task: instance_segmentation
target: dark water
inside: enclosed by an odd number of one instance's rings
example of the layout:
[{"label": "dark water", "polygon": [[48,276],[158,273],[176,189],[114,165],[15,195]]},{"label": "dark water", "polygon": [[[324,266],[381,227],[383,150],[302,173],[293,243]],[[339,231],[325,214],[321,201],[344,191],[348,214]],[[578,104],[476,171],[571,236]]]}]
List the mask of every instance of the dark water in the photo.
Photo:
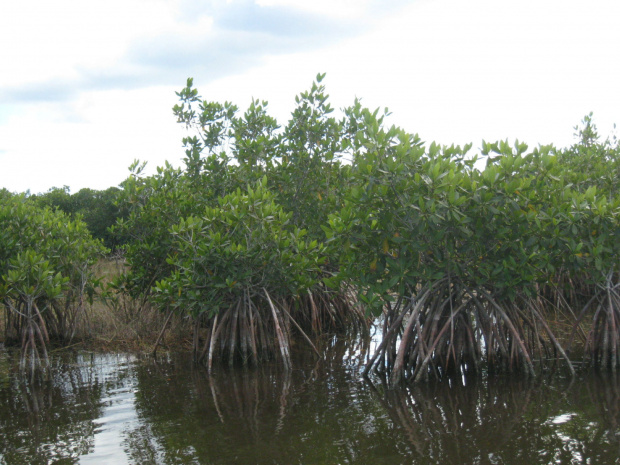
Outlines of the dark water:
[{"label": "dark water", "polygon": [[529,464],[620,464],[620,377],[583,374],[573,380],[559,376],[531,381],[488,377],[474,381],[422,385],[403,390],[387,390],[378,379],[371,384],[360,379],[359,353],[333,343],[320,363],[310,354],[302,354],[295,361],[295,370],[288,376],[275,365],[252,371],[222,369],[209,378],[204,370],[192,367],[188,355],[169,356],[156,360],[125,355],[67,354],[55,357],[52,378],[35,385],[19,379],[13,354],[0,353],[0,464],[124,464]]}]

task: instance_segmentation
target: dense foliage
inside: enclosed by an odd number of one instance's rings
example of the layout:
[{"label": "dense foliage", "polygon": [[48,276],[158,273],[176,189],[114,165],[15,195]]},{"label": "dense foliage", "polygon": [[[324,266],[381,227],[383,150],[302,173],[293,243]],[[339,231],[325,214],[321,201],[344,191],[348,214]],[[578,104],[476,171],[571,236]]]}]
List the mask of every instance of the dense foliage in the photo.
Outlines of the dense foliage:
[{"label": "dense foliage", "polygon": [[[617,368],[620,337],[617,322],[620,315],[617,268],[620,200],[610,183],[589,180],[618,166],[619,146],[588,141],[559,153],[552,147],[539,147],[528,153],[526,144],[483,143],[482,155],[488,159],[484,170],[476,169],[476,157],[467,157],[468,147],[423,146],[419,138],[396,128],[384,129],[381,117],[357,106],[348,113],[359,129],[354,140],[353,186],[343,209],[329,218],[328,236],[343,245],[342,273],[360,285],[363,301],[378,312],[386,310],[384,340],[369,365],[390,371],[394,381],[406,376],[418,379],[453,371],[476,371],[484,359],[492,369],[520,369],[534,375],[534,359],[564,357],[572,371],[572,367],[549,325],[545,314],[565,302],[597,307],[586,350],[594,364]],[[585,294],[573,299],[567,295],[578,281]],[[598,153],[597,161],[586,170],[583,157]],[[571,283],[571,287],[553,287],[554,300],[549,299],[549,287],[561,281]]]},{"label": "dense foliage", "polygon": [[[193,322],[194,357],[210,366],[216,360],[254,364],[279,356],[289,368],[292,338],[301,338],[314,347],[312,335],[363,327],[367,316],[381,317],[384,337],[366,367],[390,374],[392,382],[488,369],[536,374],[536,362],[564,360],[572,372],[569,349],[580,339],[588,363],[615,371],[620,365],[620,276],[618,268],[620,224],[620,146],[616,138],[601,140],[590,114],[576,130],[576,144],[563,150],[548,145],[530,149],[525,143],[483,142],[479,154],[466,147],[425,144],[418,136],[386,124],[387,112],[371,111],[357,101],[335,118],[319,74],[310,89],[298,95],[289,122],[281,127],[268,113],[268,103],[254,99],[242,115],[234,104],[204,100],[189,80],[172,112],[188,132],[183,141],[186,156],[180,169],[167,164],[150,177],[143,174],[144,165],[137,160],[120,188],[102,192],[83,190],[73,195],[59,188],[27,201],[2,191],[6,240],[1,247],[3,295],[15,329],[27,327],[36,335],[39,308],[61,308],[59,296],[72,302],[62,308],[78,308],[73,297],[84,293],[87,265],[102,248],[88,239],[81,218],[110,248],[122,244],[129,268],[110,288]],[[66,337],[67,309],[58,317],[47,309],[45,326]],[[64,250],[45,241],[47,230],[71,239]],[[17,282],[40,283],[27,288],[33,298],[20,294]],[[16,233],[32,239],[35,243],[15,242]]]},{"label": "dense foliage", "polygon": [[549,145],[529,150],[525,143],[482,143],[481,153],[472,156],[470,147],[428,145],[402,129],[384,125],[387,112],[369,111],[356,100],[340,120],[334,119],[320,75],[309,91],[298,95],[289,123],[282,128],[267,112],[267,103],[255,99],[241,117],[235,104],[203,101],[190,78],[173,110],[179,122],[187,126],[185,168],[161,167],[155,176],[143,177],[138,161],[123,187],[122,202],[131,214],[116,227],[131,239],[125,250],[131,269],[117,287],[157,303],[164,310],[188,315],[195,320],[194,348],[197,359],[224,358],[254,362],[281,352],[286,363],[291,328],[304,337],[310,327],[316,334],[323,322],[338,319],[338,327],[359,324],[357,298],[369,314],[383,315],[383,340],[367,367],[389,372],[394,381],[478,370],[484,364],[493,369],[535,373],[535,361],[564,358],[572,371],[564,340],[559,341],[549,315],[559,315],[583,337],[586,356],[594,365],[616,369],[620,347],[620,303],[617,265],[620,203],[617,187],[620,147],[615,139],[601,142],[590,115],[577,130],[578,143],[561,151]]},{"label": "dense foliage", "polygon": [[120,192],[120,188],[112,187],[101,191],[85,188],[73,194],[70,193],[69,188],[65,186],[64,188],[52,188],[46,193],[31,195],[29,198],[40,206],[60,210],[74,220],[80,219],[84,222],[94,238],[100,239],[109,250],[117,250],[124,241],[120,235],[114,235],[110,229],[118,219],[124,217],[125,213],[117,204],[117,198]]},{"label": "dense foliage", "polygon": [[167,165],[150,177],[142,176],[143,165],[136,161],[131,176],[123,183],[122,204],[129,212],[128,217],[118,223],[115,229],[130,239],[124,249],[131,271],[114,284],[117,289],[159,305],[163,310],[189,316],[194,322],[194,352],[197,360],[205,360],[210,367],[216,353],[231,362],[254,363],[280,354],[285,364],[290,363],[290,339],[295,333],[312,345],[308,332],[318,334],[325,330],[343,330],[364,326],[366,319],[344,287],[329,289],[324,282],[337,270],[327,261],[338,253],[322,244],[324,236],[321,226],[340,205],[345,192],[348,168],[338,161],[343,154],[342,125],[329,116],[331,111],[319,76],[310,91],[297,96],[297,107],[289,124],[281,131],[275,119],[266,115],[267,102],[253,101],[243,116],[237,116],[237,108],[229,103],[221,104],[202,100],[190,79],[186,88],[178,93],[181,103],[173,108],[179,122],[187,126],[189,134],[183,141],[185,149],[184,167],[180,170]]},{"label": "dense foliage", "polygon": [[78,320],[84,317],[86,300],[94,293],[91,265],[106,251],[100,242],[92,238],[84,222],[71,220],[67,215],[58,210],[40,208],[23,196],[14,196],[5,192],[0,197],[0,302],[5,309],[5,340],[21,341],[23,364],[29,359],[33,367],[47,359],[47,345],[50,339],[55,339],[66,343],[72,339]]}]

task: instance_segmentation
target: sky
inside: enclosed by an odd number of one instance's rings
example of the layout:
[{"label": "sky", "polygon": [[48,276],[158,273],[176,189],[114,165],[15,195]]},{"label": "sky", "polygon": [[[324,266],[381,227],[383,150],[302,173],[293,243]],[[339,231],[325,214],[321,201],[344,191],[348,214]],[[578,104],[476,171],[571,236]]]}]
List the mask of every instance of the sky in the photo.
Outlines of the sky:
[{"label": "sky", "polygon": [[211,101],[232,101],[243,111],[254,97],[269,102],[269,111],[283,126],[294,108],[294,96],[310,88],[317,73],[327,73],[324,81],[332,106],[339,110],[352,104],[357,96],[369,108],[388,107],[392,114],[388,121],[430,142],[481,145],[481,141],[514,140],[565,147],[574,142],[574,127],[591,111],[602,136],[609,136],[620,121],[620,2],[614,0],[88,0],[27,0],[0,2],[0,187],[15,192],[44,192],[53,187],[105,189],[123,182],[134,159],[146,161],[150,173],[167,161],[176,166],[182,165],[184,128],[176,122],[171,110],[189,76],[202,97]]}]

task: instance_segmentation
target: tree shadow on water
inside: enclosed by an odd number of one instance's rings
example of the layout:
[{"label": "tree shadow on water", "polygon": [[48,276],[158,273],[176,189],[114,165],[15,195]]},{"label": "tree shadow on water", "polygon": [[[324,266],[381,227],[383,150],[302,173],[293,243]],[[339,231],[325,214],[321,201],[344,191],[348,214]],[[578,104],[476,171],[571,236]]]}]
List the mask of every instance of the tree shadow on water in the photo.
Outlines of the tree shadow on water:
[{"label": "tree shadow on water", "polygon": [[93,368],[77,362],[74,355],[53,360],[49,377],[32,379],[19,373],[14,362],[4,357],[0,362],[0,424],[0,463],[22,463],[37,464],[60,463],[78,463],[80,456],[93,450],[96,426],[94,420],[100,417],[104,408],[102,401],[104,385],[94,374]]},{"label": "tree shadow on water", "polygon": [[[219,463],[293,464],[298,463],[367,463],[369,450],[380,456],[379,449],[390,442],[385,440],[391,433],[387,419],[376,402],[366,405],[364,399],[370,397],[360,375],[363,365],[364,350],[358,343],[335,338],[321,340],[323,357],[319,359],[313,351],[295,350],[294,370],[284,370],[279,363],[265,363],[255,368],[221,368],[210,372],[179,358],[146,365],[139,370],[136,409],[141,420],[140,430],[134,431],[126,445],[135,463]],[[395,463],[378,460],[373,463]]]},{"label": "tree shadow on water", "polygon": [[620,463],[620,433],[618,423],[620,413],[619,378],[591,376],[572,381],[543,377],[532,379],[502,376],[498,377],[485,376],[468,379],[453,379],[440,382],[417,383],[390,389],[388,380],[367,381],[395,425],[403,432],[413,456],[421,460],[447,464],[479,463],[500,464],[567,463]]}]

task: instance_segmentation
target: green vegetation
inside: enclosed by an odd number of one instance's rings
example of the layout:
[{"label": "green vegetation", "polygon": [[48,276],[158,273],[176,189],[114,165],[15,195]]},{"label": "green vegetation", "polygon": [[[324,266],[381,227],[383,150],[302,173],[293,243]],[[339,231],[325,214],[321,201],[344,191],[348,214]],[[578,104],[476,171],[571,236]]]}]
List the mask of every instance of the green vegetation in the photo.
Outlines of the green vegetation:
[{"label": "green vegetation", "polygon": [[[313,289],[325,260],[324,248],[315,241],[304,241],[305,232],[288,224],[291,215],[284,212],[266,189],[266,177],[263,182],[254,189],[249,187],[246,194],[240,190],[219,199],[217,207],[207,207],[201,217],[188,217],[172,228],[173,250],[167,262],[174,268],[170,276],[158,282],[155,287],[157,301],[164,307],[187,313],[196,319],[197,330],[203,315],[211,321],[210,332],[199,360],[207,354],[210,367],[219,335],[226,335],[219,345],[222,358],[226,353],[232,365],[240,347],[243,362],[251,361],[256,365],[262,353],[268,356],[275,351],[272,347],[277,340],[285,365],[290,363],[290,344],[287,327],[291,323],[296,324],[291,315],[293,310],[287,300]],[[273,326],[268,322],[269,317],[273,317]]]},{"label": "green vegetation", "polygon": [[[526,144],[484,143],[482,155],[488,159],[484,170],[475,169],[476,157],[467,157],[468,148],[424,146],[418,138],[396,128],[385,129],[376,114],[358,107],[349,112],[354,121],[363,122],[363,129],[356,134],[352,175],[355,180],[346,205],[339,213],[331,215],[326,233],[343,246],[342,272],[361,287],[363,301],[378,312],[386,310],[384,340],[367,367],[389,371],[394,382],[406,377],[416,380],[449,372],[476,371],[484,361],[490,368],[535,374],[534,360],[565,358],[571,371],[572,366],[547,321],[546,315],[568,300],[565,288],[549,288],[559,281],[578,283],[587,294],[576,300],[597,305],[594,322],[585,347],[592,363],[614,369],[618,366],[619,335],[616,321],[620,315],[616,275],[619,197],[591,186],[580,190],[565,179],[584,175],[571,174],[571,166],[563,163],[553,147],[540,147],[528,153]],[[618,145],[593,145],[592,150],[604,151],[609,160],[595,170],[618,163]],[[581,147],[572,147],[573,163],[579,155]]]},{"label": "green vegetation", "polygon": [[38,365],[47,363],[47,346],[51,339],[67,344],[73,339],[77,323],[84,317],[86,301],[93,296],[95,284],[91,266],[106,251],[99,241],[93,240],[84,223],[78,220],[74,221],[61,212],[39,207],[22,196],[14,196],[4,192],[0,197],[0,300],[5,310],[5,341],[21,341],[23,369],[28,361],[33,372]]},{"label": "green vegetation", "polygon": [[289,125],[280,133],[274,118],[266,116],[266,102],[253,101],[247,112],[238,118],[234,105],[202,101],[189,79],[187,87],[178,93],[181,103],[174,108],[175,116],[193,133],[183,140],[186,150],[183,170],[166,165],[150,178],[141,176],[143,166],[137,161],[132,167],[133,174],[124,182],[121,202],[130,214],[114,228],[129,239],[124,251],[131,270],[113,285],[134,298],[156,303],[164,312],[190,316],[194,323],[193,347],[195,359],[211,366],[214,358],[254,364],[266,358],[281,357],[285,366],[290,367],[291,336],[297,335],[313,346],[309,334],[365,328],[367,319],[344,283],[331,289],[326,284],[337,271],[337,249],[322,243],[324,236],[321,226],[342,202],[349,167],[340,164],[342,143],[329,135],[343,131],[341,125],[328,115],[331,111],[323,87],[316,82],[310,91],[297,97],[298,106]]},{"label": "green vegetation", "polygon": [[[418,136],[384,123],[388,112],[370,111],[357,101],[336,120],[319,74],[309,91],[299,94],[289,122],[283,128],[267,113],[267,102],[254,100],[241,116],[236,105],[202,100],[189,78],[172,112],[188,130],[183,167],[161,166],[153,176],[143,176],[144,165],[136,160],[120,190],[86,191],[69,196],[66,190],[52,190],[34,202],[58,208],[56,212],[29,204],[24,199],[2,194],[2,208],[25,208],[51,219],[42,230],[79,228],[80,255],[71,247],[55,253],[48,245],[5,248],[0,260],[6,308],[21,294],[12,283],[27,279],[42,283],[35,289],[48,306],[71,294],[65,290],[76,278],[54,262],[61,256],[64,264],[87,263],[103,249],[87,238],[82,221],[69,221],[59,210],[85,220],[93,234],[112,248],[121,244],[129,269],[110,284],[106,294],[134,299],[137,310],[153,304],[166,315],[191,320],[194,359],[211,367],[214,362],[253,364],[277,357],[290,369],[290,347],[295,338],[310,344],[322,333],[355,331],[365,328],[368,316],[382,316],[383,340],[365,368],[389,374],[392,383],[480,371],[483,366],[495,371],[516,371],[535,376],[538,361],[544,365],[562,360],[572,372],[569,348],[580,344],[590,365],[615,371],[620,366],[619,181],[620,147],[615,138],[602,141],[589,114],[576,130],[577,142],[566,150],[547,145],[530,150],[524,143],[482,142],[481,153],[471,154],[471,145],[462,147],[425,144]],[[39,303],[20,326],[37,331]],[[36,270],[36,279],[15,274],[20,270]],[[17,221],[14,211],[4,221]]]},{"label": "green vegetation", "polygon": [[114,225],[118,219],[123,217],[124,213],[116,201],[120,192],[119,188],[113,187],[100,191],[85,188],[73,194],[70,193],[69,188],[65,186],[64,188],[53,188],[42,194],[32,195],[28,198],[40,206],[60,210],[74,220],[79,219],[83,221],[95,239],[100,239],[108,249],[116,250],[124,243],[122,237],[112,234],[110,227]]}]

